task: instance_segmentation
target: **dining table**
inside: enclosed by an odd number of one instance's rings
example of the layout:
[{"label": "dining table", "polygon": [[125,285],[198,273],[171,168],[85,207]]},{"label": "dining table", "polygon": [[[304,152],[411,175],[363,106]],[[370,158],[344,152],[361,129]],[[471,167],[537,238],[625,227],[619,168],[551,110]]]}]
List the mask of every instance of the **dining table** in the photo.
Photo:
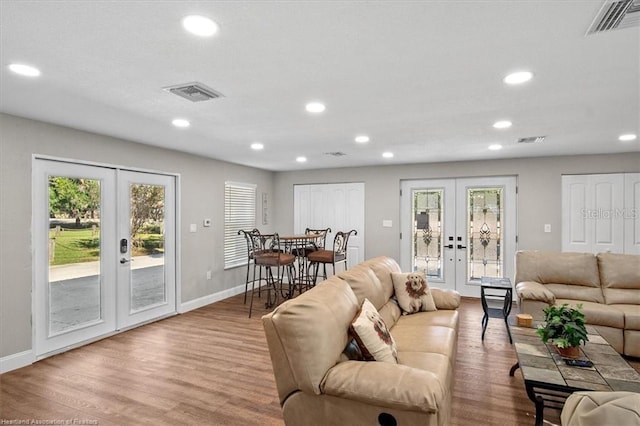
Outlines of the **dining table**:
[{"label": "dining table", "polygon": [[294,279],[290,286],[289,291],[286,296],[283,293],[283,297],[292,298],[297,287],[300,293],[311,287],[314,282],[313,277],[310,273],[310,264],[307,258],[307,252],[311,250],[317,250],[315,244],[323,235],[319,233],[311,233],[307,234],[299,234],[279,236],[279,240],[283,244],[285,252],[294,254],[296,258]]}]

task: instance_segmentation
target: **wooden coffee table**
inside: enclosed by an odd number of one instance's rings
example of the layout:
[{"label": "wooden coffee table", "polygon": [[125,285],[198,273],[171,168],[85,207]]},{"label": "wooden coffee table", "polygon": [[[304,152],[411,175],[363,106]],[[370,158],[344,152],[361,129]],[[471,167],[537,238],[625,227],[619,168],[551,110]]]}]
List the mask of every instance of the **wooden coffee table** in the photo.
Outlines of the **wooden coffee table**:
[{"label": "wooden coffee table", "polygon": [[589,342],[582,346],[580,359],[589,360],[594,364],[591,368],[568,366],[552,345],[542,343],[534,328],[512,326],[511,331],[518,361],[510,370],[510,376],[514,376],[516,370],[520,367],[528,397],[534,402],[536,411],[536,426],[543,425],[543,408],[551,408],[561,410],[567,397],[573,392],[586,390],[597,391],[625,391],[640,392],[640,374],[598,334],[593,326],[587,326]]}]

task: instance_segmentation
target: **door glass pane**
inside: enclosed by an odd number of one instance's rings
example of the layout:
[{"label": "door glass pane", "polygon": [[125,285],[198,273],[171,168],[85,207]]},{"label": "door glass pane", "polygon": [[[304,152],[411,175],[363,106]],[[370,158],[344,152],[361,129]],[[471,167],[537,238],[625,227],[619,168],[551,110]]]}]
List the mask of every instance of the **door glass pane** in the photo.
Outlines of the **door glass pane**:
[{"label": "door glass pane", "polygon": [[425,271],[428,278],[443,279],[443,266],[442,257],[444,240],[442,235],[443,217],[443,195],[444,191],[441,189],[426,189],[413,191],[413,198],[412,215],[413,221],[412,250],[413,270],[417,270]]},{"label": "door glass pane", "polygon": [[503,247],[502,240],[503,194],[503,188],[469,188],[467,192],[468,207],[467,218],[468,241],[467,252],[468,265],[467,270],[467,281],[478,280],[483,276],[494,277],[503,277]]},{"label": "door glass pane", "polygon": [[49,176],[49,271],[48,294],[49,312],[48,319],[50,336],[82,327],[101,320],[101,292],[100,249],[101,245],[100,234],[100,181],[90,179]]},{"label": "door glass pane", "polygon": [[132,311],[137,311],[166,301],[165,275],[164,267],[165,233],[165,186],[142,184],[130,184],[130,228],[131,250],[131,271],[130,304]]}]

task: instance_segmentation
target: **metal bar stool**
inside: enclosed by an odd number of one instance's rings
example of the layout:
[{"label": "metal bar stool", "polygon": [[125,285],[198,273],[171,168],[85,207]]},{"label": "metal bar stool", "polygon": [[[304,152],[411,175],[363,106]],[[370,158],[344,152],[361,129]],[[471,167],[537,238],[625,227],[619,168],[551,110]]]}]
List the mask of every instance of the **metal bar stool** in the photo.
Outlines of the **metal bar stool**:
[{"label": "metal bar stool", "polygon": [[331,264],[333,268],[333,274],[335,274],[337,264],[344,263],[346,271],[347,267],[347,250],[349,237],[352,235],[357,235],[357,230],[350,230],[352,231],[344,232],[340,231],[335,234],[333,245],[333,250],[320,249],[313,252],[309,253],[307,257],[309,261],[314,267],[314,274],[313,283],[316,285],[320,266],[321,263],[323,265],[324,279],[327,279],[327,272],[326,268],[327,264]]},{"label": "metal bar stool", "polygon": [[[265,308],[270,308],[277,304],[279,293],[285,298],[290,298],[293,294],[293,288],[291,284],[293,281],[293,268],[296,257],[290,253],[285,253],[281,247],[278,234],[260,234],[257,238],[254,235],[254,244],[258,244],[254,256],[254,263],[260,269],[259,274],[261,278],[264,268],[267,287],[267,300],[265,304]],[[286,295],[283,291],[284,277],[286,271],[289,287]],[[251,317],[253,303],[253,297],[255,292],[252,286],[249,315]],[[273,290],[274,294],[272,299],[271,291]]]}]

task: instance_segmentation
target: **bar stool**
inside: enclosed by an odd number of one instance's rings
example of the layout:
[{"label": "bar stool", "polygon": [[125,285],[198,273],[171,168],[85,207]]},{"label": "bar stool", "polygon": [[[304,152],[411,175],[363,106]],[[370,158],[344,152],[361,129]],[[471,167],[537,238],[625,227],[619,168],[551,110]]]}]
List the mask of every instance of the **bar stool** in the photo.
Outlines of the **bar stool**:
[{"label": "bar stool", "polygon": [[320,266],[321,263],[323,265],[324,279],[327,279],[327,272],[326,268],[327,264],[331,264],[333,267],[333,274],[335,274],[337,264],[344,263],[346,271],[347,267],[347,250],[349,237],[352,235],[357,235],[357,230],[350,230],[352,231],[344,232],[340,231],[335,234],[333,245],[333,250],[320,249],[313,252],[309,253],[307,257],[309,261],[315,268],[313,281],[314,285],[316,284]]},{"label": "bar stool", "polygon": [[[278,233],[273,234],[261,234],[252,238],[254,242],[254,263],[260,269],[259,274],[259,289],[261,284],[262,270],[264,270],[267,289],[267,300],[265,304],[265,308],[270,308],[276,304],[279,292],[285,298],[293,296],[291,283],[293,282],[293,267],[296,257],[290,253],[285,253],[281,247]],[[287,294],[283,293],[283,289],[285,270],[288,278],[289,288]],[[255,292],[252,286],[249,315],[251,317],[253,303],[253,297]],[[271,289],[275,292],[272,300],[271,294]]]},{"label": "bar stool", "polygon": [[[244,237],[247,245],[247,262],[244,299],[244,303],[246,305],[248,288],[249,284],[253,286],[256,280],[256,266],[254,261],[255,253],[255,239],[260,236],[260,231],[255,228],[250,231],[243,230],[239,230],[237,234],[240,235],[241,233]],[[253,266],[253,273],[251,281],[250,278],[250,273]],[[258,287],[259,298],[260,296],[260,284]],[[258,281],[261,281],[261,275],[258,279]]]}]

